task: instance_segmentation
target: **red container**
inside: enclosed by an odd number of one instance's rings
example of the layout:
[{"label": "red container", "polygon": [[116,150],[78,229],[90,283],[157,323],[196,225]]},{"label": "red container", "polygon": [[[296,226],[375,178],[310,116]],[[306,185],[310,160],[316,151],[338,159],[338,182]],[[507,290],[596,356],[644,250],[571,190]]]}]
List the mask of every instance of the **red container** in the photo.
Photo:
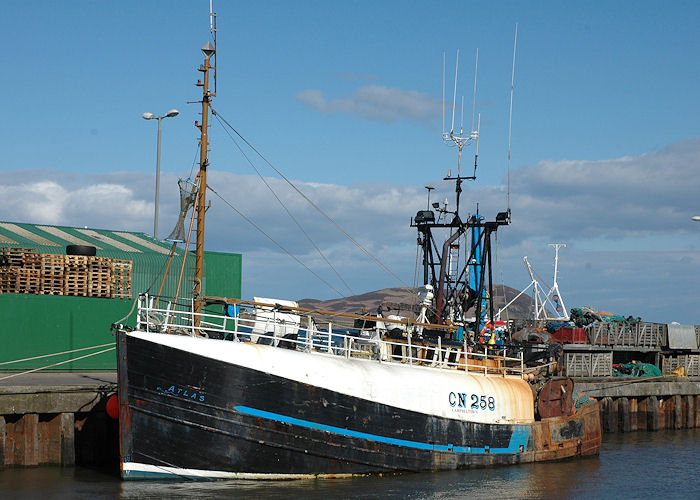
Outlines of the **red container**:
[{"label": "red container", "polygon": [[562,327],[556,332],[552,334],[552,338],[560,342],[565,343],[585,344],[587,341],[586,332],[584,328],[568,327]]}]

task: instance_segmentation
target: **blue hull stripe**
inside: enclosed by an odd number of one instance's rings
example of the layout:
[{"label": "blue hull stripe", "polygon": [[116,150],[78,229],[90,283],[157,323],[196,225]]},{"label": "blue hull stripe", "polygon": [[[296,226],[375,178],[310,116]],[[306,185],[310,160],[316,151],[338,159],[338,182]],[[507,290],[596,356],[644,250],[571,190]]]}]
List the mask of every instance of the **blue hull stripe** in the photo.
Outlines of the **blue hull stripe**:
[{"label": "blue hull stripe", "polygon": [[244,414],[276,421],[307,428],[324,431],[335,434],[400,446],[432,451],[482,454],[487,453],[499,453],[503,454],[516,453],[526,450],[529,434],[529,428],[525,425],[511,425],[513,431],[508,448],[472,447],[468,447],[438,444],[431,444],[422,442],[399,439],[332,426],[244,406],[237,406],[234,410]]}]

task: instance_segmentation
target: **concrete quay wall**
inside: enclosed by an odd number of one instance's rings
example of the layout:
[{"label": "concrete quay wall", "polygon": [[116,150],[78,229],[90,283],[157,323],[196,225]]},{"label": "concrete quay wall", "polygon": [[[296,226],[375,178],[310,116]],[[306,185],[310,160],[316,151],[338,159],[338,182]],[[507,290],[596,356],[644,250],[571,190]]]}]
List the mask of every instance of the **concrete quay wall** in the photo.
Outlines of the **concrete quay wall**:
[{"label": "concrete quay wall", "polygon": [[[105,405],[110,396],[116,393],[116,373],[97,374],[30,374],[0,382],[0,467],[31,466],[54,464],[67,465],[118,464],[118,421],[107,416]],[[601,421],[605,433],[700,427],[700,377],[686,378],[625,379],[607,378],[575,379],[575,391],[584,393],[601,401]]]},{"label": "concrete quay wall", "polygon": [[597,399],[601,402],[601,424],[604,433],[629,432],[642,430],[655,431],[662,429],[679,429],[700,427],[700,377],[661,377],[650,379],[640,378],[628,379],[617,377],[603,379],[587,379],[575,380],[575,390]]},{"label": "concrete quay wall", "polygon": [[116,463],[118,456],[117,442],[118,422],[107,415],[105,407],[107,399],[116,392],[116,374],[33,374],[0,381],[0,467],[48,465],[91,465]]}]

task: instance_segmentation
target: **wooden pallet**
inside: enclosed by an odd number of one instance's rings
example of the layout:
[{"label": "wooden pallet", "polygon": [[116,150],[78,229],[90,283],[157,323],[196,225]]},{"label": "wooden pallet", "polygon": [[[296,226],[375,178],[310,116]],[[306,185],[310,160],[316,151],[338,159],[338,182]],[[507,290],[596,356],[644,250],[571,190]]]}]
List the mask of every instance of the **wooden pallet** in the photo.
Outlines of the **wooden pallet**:
[{"label": "wooden pallet", "polygon": [[88,282],[86,272],[82,271],[72,271],[66,270],[64,278],[64,285],[63,294],[70,296],[87,296],[88,286]]},{"label": "wooden pallet", "polygon": [[23,268],[16,268],[16,289],[15,293],[38,294],[41,289],[41,269]]},{"label": "wooden pallet", "polygon": [[49,284],[43,281],[40,293],[42,295],[56,295],[60,296],[64,295],[64,286],[63,281],[59,282],[53,282]]},{"label": "wooden pallet", "polygon": [[102,298],[112,298],[111,284],[103,285],[99,285],[89,284],[87,291],[87,296],[91,297]]},{"label": "wooden pallet", "polygon": [[106,257],[89,257],[88,264],[89,270],[92,272],[103,272],[112,273],[112,263],[113,259]]},{"label": "wooden pallet", "polygon": [[72,296],[87,296],[88,290],[88,274],[87,276],[89,256],[85,256],[65,255],[64,282],[63,295]]},{"label": "wooden pallet", "polygon": [[19,267],[25,267],[25,257],[27,258],[28,264],[32,267],[38,264],[39,259],[36,248],[4,247],[0,247],[0,265],[4,266]]},{"label": "wooden pallet", "polygon": [[131,277],[132,265],[132,261],[128,260],[112,259],[111,263],[112,271],[113,275],[126,276]]},{"label": "wooden pallet", "polygon": [[39,254],[41,261],[42,269],[52,269],[59,270],[63,271],[65,264],[65,255],[59,254]]},{"label": "wooden pallet", "polygon": [[88,268],[89,257],[87,256],[65,255],[65,268],[67,272],[69,270],[74,271],[81,271],[86,272]]},{"label": "wooden pallet", "polygon": [[0,292],[5,293],[16,293],[17,273],[17,269],[12,267],[0,267]]},{"label": "wooden pallet", "polygon": [[132,261],[126,260],[113,259],[111,263],[112,267],[111,294],[112,298],[131,298],[131,283]]},{"label": "wooden pallet", "polygon": [[107,298],[111,297],[111,272],[98,272],[90,271],[88,274],[88,296],[93,297],[98,297]]},{"label": "wooden pallet", "polygon": [[112,298],[111,287],[107,286],[108,287],[97,287],[99,288],[91,287],[88,288],[87,296],[97,298]]},{"label": "wooden pallet", "polygon": [[64,271],[56,272],[58,271],[52,271],[42,270],[41,279],[41,289],[40,293],[44,295],[63,295],[65,280],[65,275]]},{"label": "wooden pallet", "polygon": [[31,269],[40,270],[42,267],[42,261],[41,254],[37,253],[35,249],[32,251],[25,251],[23,254],[23,268],[27,269]]},{"label": "wooden pallet", "polygon": [[41,289],[40,294],[47,295],[63,295],[65,275],[65,255],[60,254],[45,254],[40,254],[41,262]]},{"label": "wooden pallet", "polygon": [[126,283],[112,283],[111,292],[111,298],[125,298],[129,299],[132,297],[131,292],[131,286],[130,281]]},{"label": "wooden pallet", "polygon": [[105,257],[90,257],[88,265],[88,296],[95,297],[107,298],[111,297],[112,267],[112,259]]}]

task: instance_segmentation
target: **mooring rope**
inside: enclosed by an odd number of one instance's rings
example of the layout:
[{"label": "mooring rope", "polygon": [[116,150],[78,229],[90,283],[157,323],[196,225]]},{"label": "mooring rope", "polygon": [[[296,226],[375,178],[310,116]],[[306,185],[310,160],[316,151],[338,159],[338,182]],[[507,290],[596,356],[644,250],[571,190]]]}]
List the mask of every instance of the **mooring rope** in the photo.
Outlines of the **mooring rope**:
[{"label": "mooring rope", "polygon": [[[112,345],[112,347],[93,353],[74,358],[38,368],[6,376],[0,378],[0,381],[19,376],[31,373],[61,365],[75,361],[107,352],[115,349],[117,347]],[[101,346],[95,346],[91,348],[103,347]],[[89,348],[78,349],[80,350],[91,349]],[[72,352],[76,352],[74,351],[68,351],[65,353]],[[27,358],[30,359],[37,359],[35,358]],[[63,354],[62,352],[57,354]],[[39,357],[45,357],[44,355]],[[109,344],[103,344],[106,345],[111,345]]]},{"label": "mooring rope", "polygon": [[0,362],[0,366],[10,364],[26,361],[56,356],[64,354],[68,354],[82,351],[91,349],[95,349],[108,346],[113,345],[113,342],[109,343],[83,348],[66,351],[38,356],[27,358],[4,362]]},{"label": "mooring rope", "polygon": [[[126,320],[133,312],[135,308],[138,301],[138,296],[133,302],[132,306],[128,314],[114,323],[114,324],[118,324]],[[183,260],[186,260],[186,255],[183,255]],[[94,346],[97,347],[102,347],[100,346]],[[104,344],[107,345],[109,344]]]}]

